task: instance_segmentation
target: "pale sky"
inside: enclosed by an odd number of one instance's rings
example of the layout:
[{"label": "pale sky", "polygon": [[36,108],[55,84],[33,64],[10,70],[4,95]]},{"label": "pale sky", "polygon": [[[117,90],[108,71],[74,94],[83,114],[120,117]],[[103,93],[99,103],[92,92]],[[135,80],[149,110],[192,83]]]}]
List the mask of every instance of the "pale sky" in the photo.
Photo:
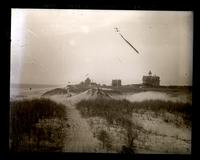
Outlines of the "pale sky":
[{"label": "pale sky", "polygon": [[[150,69],[154,75],[160,76],[161,85],[192,85],[193,45],[193,13],[180,11],[133,11],[111,10],[65,10],[43,9],[12,9],[11,30],[11,83],[49,84],[57,84],[78,83],[86,79],[86,73],[95,82],[103,84],[111,84],[112,79],[121,79],[123,84],[127,84],[142,83],[142,76],[148,74]],[[126,43],[113,28],[118,27],[121,34],[141,53],[138,54]]]}]

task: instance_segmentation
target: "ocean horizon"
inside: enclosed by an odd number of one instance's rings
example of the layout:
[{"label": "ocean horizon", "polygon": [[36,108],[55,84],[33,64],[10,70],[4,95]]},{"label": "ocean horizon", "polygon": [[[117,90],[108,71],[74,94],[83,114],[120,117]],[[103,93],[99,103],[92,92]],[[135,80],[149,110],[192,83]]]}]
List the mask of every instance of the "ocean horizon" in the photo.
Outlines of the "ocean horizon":
[{"label": "ocean horizon", "polygon": [[61,85],[56,84],[58,85],[54,84],[27,84],[23,83],[19,84],[15,83],[11,83],[10,86],[10,88],[23,88],[24,89],[29,88],[27,89],[32,88],[32,89],[36,88],[34,89],[43,88],[56,87],[63,86],[65,86],[61,84]]}]

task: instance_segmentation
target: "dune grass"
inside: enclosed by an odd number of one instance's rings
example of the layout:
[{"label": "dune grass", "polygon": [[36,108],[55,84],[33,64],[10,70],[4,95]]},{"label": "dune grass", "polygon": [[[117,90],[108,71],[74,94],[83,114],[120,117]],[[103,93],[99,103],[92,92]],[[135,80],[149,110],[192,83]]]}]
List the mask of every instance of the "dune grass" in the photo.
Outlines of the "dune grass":
[{"label": "dune grass", "polygon": [[77,105],[77,107],[81,112],[83,116],[96,116],[105,117],[109,122],[109,118],[113,118],[116,119],[119,117],[127,116],[131,116],[133,112],[138,112],[142,110],[145,111],[151,111],[159,113],[167,112],[178,115],[182,116],[184,119],[191,120],[192,108],[191,104],[189,103],[173,102],[169,101],[155,100],[148,100],[140,102],[131,102],[127,100],[102,99],[93,99],[89,100],[84,100],[80,101]]},{"label": "dune grass", "polygon": [[[61,149],[62,145],[56,143],[59,141],[61,142],[63,138],[62,129],[63,121],[66,115],[65,106],[61,104],[58,104],[50,100],[46,99],[32,99],[34,100],[29,100],[15,101],[10,103],[10,150],[13,151],[56,151]],[[57,138],[57,142],[55,141]]]},{"label": "dune grass", "polygon": [[[142,110],[143,112],[146,111],[152,111],[158,116],[159,116],[165,120],[165,122],[171,122],[178,126],[186,125],[187,126],[191,126],[192,114],[192,104],[190,103],[174,102],[170,101],[154,100],[145,100],[147,101],[139,102],[133,102],[131,103],[132,105],[133,112],[138,112]],[[174,117],[172,120],[166,113],[170,113],[175,116]],[[183,125],[179,119],[182,118],[183,122]]]},{"label": "dune grass", "polygon": [[[106,99],[101,98],[97,99],[83,100],[76,105],[82,116],[87,118],[92,117],[100,117],[105,119],[111,125],[118,125],[124,128],[126,131],[123,136],[126,137],[125,144],[122,148],[121,152],[125,152],[126,149],[129,152],[135,153],[136,148],[135,143],[140,133],[144,131],[142,127],[137,121],[133,121],[132,113],[140,113],[151,112],[159,118],[163,118],[164,121],[168,123],[173,123],[176,125],[183,126],[182,122],[175,120],[179,118],[183,119],[183,123],[187,126],[191,126],[192,106],[188,103],[183,103],[167,101],[155,100],[150,100],[139,102],[131,102],[127,100],[122,100]],[[173,115],[175,116],[168,116]]]},{"label": "dune grass", "polygon": [[49,96],[59,94],[67,94],[68,93],[67,89],[61,88],[55,88],[57,89],[53,89],[44,93],[42,96]]},{"label": "dune grass", "polygon": [[163,86],[155,87],[151,87],[136,85],[125,85],[118,87],[114,87],[110,86],[106,88],[109,88],[113,90],[109,90],[105,91],[108,92],[110,94],[116,94],[133,93],[138,93],[148,91],[154,91],[167,93],[171,94],[175,94],[176,95],[182,93],[191,93],[192,89],[192,86]]},{"label": "dune grass", "polygon": [[[124,100],[119,101],[117,100],[108,99],[98,98],[99,99],[88,100],[84,100],[80,101],[77,105],[77,109],[80,111],[83,117],[101,117],[107,120],[107,122],[111,125],[119,125],[125,129],[126,131],[125,135],[126,139],[126,147],[130,149],[130,150],[134,150],[134,141],[137,137],[137,130],[141,128],[140,125],[139,126],[137,122],[132,122],[131,118],[132,114],[128,109],[129,108],[125,108],[122,106],[126,106],[130,103],[128,101]],[[111,146],[113,146],[109,143],[111,142],[107,143]]]}]

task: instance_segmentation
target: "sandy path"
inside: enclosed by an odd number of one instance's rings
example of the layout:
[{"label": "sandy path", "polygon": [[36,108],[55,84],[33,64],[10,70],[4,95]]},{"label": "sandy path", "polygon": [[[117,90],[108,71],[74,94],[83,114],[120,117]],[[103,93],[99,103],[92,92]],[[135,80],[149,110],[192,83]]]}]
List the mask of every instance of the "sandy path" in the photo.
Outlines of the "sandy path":
[{"label": "sandy path", "polygon": [[61,103],[65,105],[66,105],[67,113],[66,118],[67,116],[67,121],[65,125],[65,130],[66,136],[63,151],[66,152],[97,152],[99,147],[99,141],[95,138],[94,138],[89,126],[85,119],[81,117],[80,113],[79,112],[75,107],[70,99],[64,96],[53,96],[49,97],[49,98],[59,103]]}]

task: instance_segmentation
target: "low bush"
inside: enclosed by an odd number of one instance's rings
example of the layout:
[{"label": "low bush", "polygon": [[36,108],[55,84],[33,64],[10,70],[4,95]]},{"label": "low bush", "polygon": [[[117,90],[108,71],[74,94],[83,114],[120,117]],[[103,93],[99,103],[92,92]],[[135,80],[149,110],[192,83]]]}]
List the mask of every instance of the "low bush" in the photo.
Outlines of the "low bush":
[{"label": "low bush", "polygon": [[[99,116],[107,119],[111,124],[115,121],[116,121],[123,124],[122,119],[130,118],[131,117],[133,112],[150,111],[152,111],[156,113],[156,114],[161,113],[169,112],[170,113],[175,114],[182,117],[185,121],[191,121],[192,109],[192,105],[189,103],[173,102],[169,101],[155,100],[148,100],[140,102],[131,102],[127,100],[123,100],[105,99],[92,99],[90,100],[83,100],[78,103],[77,106],[83,116],[87,117],[94,116]],[[122,118],[125,117],[127,118]]]},{"label": "low bush", "polygon": [[[10,103],[10,134],[11,146],[11,150],[16,151],[30,151],[30,150],[30,148],[35,148],[31,150],[35,150],[38,151],[38,149],[33,147],[37,142],[38,145],[38,141],[32,144],[32,139],[39,139],[38,137],[42,135],[48,139],[50,140],[50,135],[48,136],[47,133],[49,129],[47,129],[43,128],[43,132],[37,133],[37,131],[42,130],[37,127],[36,126],[41,123],[41,121],[45,120],[46,119],[58,119],[62,122],[66,115],[65,106],[61,104],[58,104],[50,100],[46,99],[35,99],[31,100],[15,101]],[[61,132],[61,128],[59,131],[59,129],[54,131],[55,132]],[[54,122],[60,125],[63,123]],[[56,134],[52,132],[51,132],[51,134]],[[46,125],[48,125],[47,122]]]},{"label": "low bush", "polygon": [[[152,111],[157,115],[161,114],[163,116],[162,118],[166,121],[172,122],[166,114],[167,112],[172,114],[175,115],[176,119],[176,120],[183,119],[183,123],[187,126],[191,126],[192,112],[192,104],[190,103],[185,103],[168,101],[156,100],[145,100],[147,101],[137,102],[132,102],[133,110],[133,111],[137,112],[141,110],[148,110]],[[177,125],[181,125],[179,124],[181,123],[173,121]]]},{"label": "low bush", "polygon": [[[128,147],[133,147],[134,141],[137,138],[135,133],[133,133],[138,129],[139,125],[137,123],[133,123],[131,119],[132,115],[132,109],[129,101],[125,100],[121,100],[105,99],[101,98],[103,99],[84,100],[80,101],[77,105],[77,109],[79,109],[81,113],[84,117],[97,117],[95,116],[101,117],[107,120],[108,123],[112,125],[119,125],[125,129],[126,130],[125,137],[125,142]],[[107,139],[108,136],[106,132],[102,131],[99,137],[103,144],[103,146],[107,145],[109,145],[105,147],[109,148],[110,143],[106,143],[108,138]],[[134,127],[136,130],[133,130]]]},{"label": "low bush", "polygon": [[51,90],[44,93],[42,96],[49,96],[59,94],[67,94],[68,92],[68,90],[63,88],[58,88]]},{"label": "low bush", "polygon": [[110,135],[104,130],[101,130],[97,136],[97,138],[102,142],[102,146],[103,150],[105,147],[107,150],[108,151],[112,149],[112,144]]},{"label": "low bush", "polygon": [[[192,108],[191,104],[187,103],[172,102],[168,101],[154,100],[150,100],[139,102],[131,102],[127,100],[122,100],[106,99],[101,98],[97,99],[83,100],[76,104],[78,110],[79,110],[83,117],[100,117],[106,119],[109,124],[114,125],[119,125],[124,128],[126,132],[124,133],[125,141],[124,147],[121,148],[123,153],[129,152],[134,153],[136,149],[134,144],[138,137],[140,131],[143,131],[142,128],[137,121],[134,121],[132,115],[133,112],[144,113],[148,111],[154,112],[156,116],[160,116],[166,122],[174,123],[177,125],[182,125],[180,119],[183,119],[183,123],[187,125],[191,125],[191,120]],[[106,134],[102,132],[104,138]],[[177,121],[172,122],[176,119]]]},{"label": "low bush", "polygon": [[[167,122],[174,123],[177,125],[183,125],[179,118],[183,119],[183,123],[188,126],[191,126],[192,107],[190,103],[183,103],[167,101],[155,100],[148,100],[140,102],[131,102],[127,100],[120,100],[108,99],[98,98],[100,99],[81,100],[77,105],[77,109],[79,110],[83,117],[101,117],[107,120],[108,123],[112,125],[119,125],[125,129],[127,133],[124,133],[125,139],[125,148],[122,149],[123,152],[130,151],[135,151],[135,147],[134,145],[137,138],[142,128],[137,121],[133,121],[132,113],[137,112],[141,113],[142,112],[151,111],[155,113],[155,115],[160,116],[164,120]],[[169,113],[175,116],[170,116],[165,113]],[[173,117],[174,121],[171,120]]]}]

